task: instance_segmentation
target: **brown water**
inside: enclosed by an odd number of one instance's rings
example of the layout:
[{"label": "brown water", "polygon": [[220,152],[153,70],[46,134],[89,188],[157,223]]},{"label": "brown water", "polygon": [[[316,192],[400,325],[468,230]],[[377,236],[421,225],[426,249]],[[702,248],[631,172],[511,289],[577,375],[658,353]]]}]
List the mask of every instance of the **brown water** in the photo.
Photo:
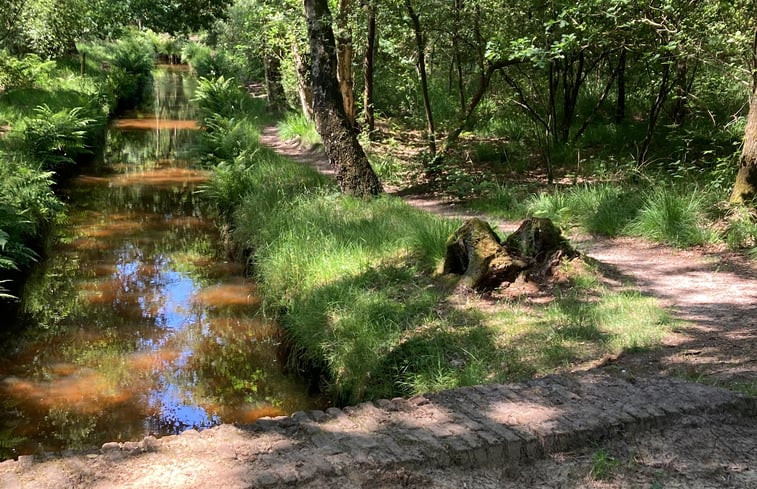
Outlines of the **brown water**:
[{"label": "brown water", "polygon": [[162,69],[156,73],[153,102],[138,112],[114,122],[109,130],[103,166],[74,180],[65,191],[70,207],[68,222],[61,228],[61,237],[25,292],[24,307],[28,325],[23,335],[5,348],[11,352],[0,359],[0,457],[56,449],[96,447],[107,441],[138,440],[149,434],[163,435],[230,422],[251,422],[259,417],[315,408],[321,404],[296,377],[287,374],[282,363],[282,333],[278,326],[259,315],[255,284],[245,277],[242,265],[224,260],[216,228],[197,189],[210,175],[192,166],[188,153],[198,129],[188,100],[194,88],[194,80],[185,72]]}]

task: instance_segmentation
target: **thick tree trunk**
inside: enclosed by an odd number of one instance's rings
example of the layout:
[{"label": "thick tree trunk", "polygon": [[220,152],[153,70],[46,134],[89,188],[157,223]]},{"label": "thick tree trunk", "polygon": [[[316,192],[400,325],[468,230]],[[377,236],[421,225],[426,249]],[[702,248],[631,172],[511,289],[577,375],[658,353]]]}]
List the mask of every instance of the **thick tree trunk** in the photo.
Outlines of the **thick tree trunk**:
[{"label": "thick tree trunk", "polygon": [[283,110],[286,106],[286,101],[283,88],[279,53],[272,52],[266,49],[266,53],[263,57],[268,106],[271,111],[277,112]]},{"label": "thick tree trunk", "polygon": [[353,126],[355,125],[355,109],[354,84],[352,70],[352,61],[353,53],[352,34],[348,17],[351,4],[351,0],[339,0],[339,8],[337,16],[337,29],[338,35],[336,39],[337,68],[337,75],[340,91],[342,96],[345,114]]},{"label": "thick tree trunk", "polygon": [[312,121],[314,117],[313,110],[312,82],[311,78],[309,62],[302,55],[296,42],[292,44],[292,52],[296,70],[298,95],[302,110],[308,120]]},{"label": "thick tree trunk", "polygon": [[307,20],[311,57],[311,66],[314,115],[317,129],[323,140],[325,150],[331,164],[335,168],[339,184],[343,193],[364,197],[381,193],[382,187],[365,154],[357,139],[354,128],[346,116],[336,75],[336,59],[334,35],[331,24],[332,18],[328,6],[328,0],[303,0]]},{"label": "thick tree trunk", "polygon": [[406,7],[412,23],[413,30],[415,35],[417,51],[417,67],[420,78],[424,107],[427,121],[428,141],[429,147],[432,157],[436,155],[436,140],[435,127],[429,95],[425,58],[425,42],[422,32],[419,17],[413,8],[410,0],[406,0]]},{"label": "thick tree trunk", "polygon": [[757,195],[757,88],[752,92],[747,124],[745,131],[744,142],[741,156],[739,169],[732,193],[730,199],[730,203],[747,203],[753,201]]},{"label": "thick tree trunk", "polygon": [[369,137],[375,129],[374,100],[374,70],[376,31],[376,13],[374,5],[371,3],[367,5],[368,24],[366,40],[366,48],[364,60],[364,88],[363,107],[365,123]]}]

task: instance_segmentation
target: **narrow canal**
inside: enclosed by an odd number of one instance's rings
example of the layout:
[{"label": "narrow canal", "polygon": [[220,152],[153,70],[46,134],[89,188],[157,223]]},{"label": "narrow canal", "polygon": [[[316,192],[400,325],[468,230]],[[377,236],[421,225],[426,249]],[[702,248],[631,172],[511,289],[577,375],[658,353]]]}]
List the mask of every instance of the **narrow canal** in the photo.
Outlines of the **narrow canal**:
[{"label": "narrow canal", "polygon": [[255,284],[245,277],[242,264],[225,261],[217,230],[197,191],[209,175],[192,164],[191,151],[197,127],[190,103],[195,81],[185,70],[166,67],[156,71],[151,100],[134,113],[113,122],[108,132],[103,165],[75,179],[64,191],[70,209],[59,239],[25,291],[24,303],[26,330],[3,350],[9,352],[0,359],[0,458],[41,451],[95,447],[107,441],[139,440],[148,434],[163,435],[230,422],[251,422],[260,417],[319,407],[321,400],[308,394],[306,384],[286,372],[281,329],[258,314]]}]

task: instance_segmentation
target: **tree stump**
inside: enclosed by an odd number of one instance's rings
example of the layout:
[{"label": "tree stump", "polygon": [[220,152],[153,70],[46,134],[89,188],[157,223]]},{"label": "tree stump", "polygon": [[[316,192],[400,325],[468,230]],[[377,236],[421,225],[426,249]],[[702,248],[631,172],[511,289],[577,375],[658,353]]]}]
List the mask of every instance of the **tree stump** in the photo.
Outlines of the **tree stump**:
[{"label": "tree stump", "polygon": [[505,283],[513,283],[522,273],[544,277],[550,275],[553,267],[559,264],[562,258],[572,258],[579,255],[564,238],[559,229],[548,219],[534,218],[524,221],[516,232],[509,236],[503,244],[487,222],[476,218],[467,221],[448,238],[442,272],[462,275],[461,284],[474,290],[481,291],[491,290]]},{"label": "tree stump", "polygon": [[511,283],[528,265],[517,257],[512,255],[503,247],[499,238],[485,221],[475,218],[467,221],[447,239],[443,272],[463,275],[462,284],[476,290],[482,290],[491,289],[506,281]]}]

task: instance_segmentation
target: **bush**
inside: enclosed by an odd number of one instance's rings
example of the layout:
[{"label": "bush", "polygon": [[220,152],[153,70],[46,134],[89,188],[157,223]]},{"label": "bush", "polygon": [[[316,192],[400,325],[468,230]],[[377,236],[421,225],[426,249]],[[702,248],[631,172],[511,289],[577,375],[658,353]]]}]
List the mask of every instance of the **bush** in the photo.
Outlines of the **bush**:
[{"label": "bush", "polygon": [[39,83],[44,83],[56,67],[56,61],[43,61],[37,54],[31,54],[27,55],[22,58],[17,58],[10,55],[4,50],[0,50],[0,91],[7,90],[13,88],[30,88]]},{"label": "bush", "polygon": [[207,126],[207,122],[221,118],[231,119],[240,115],[244,115],[247,97],[238,84],[233,78],[226,78],[222,76],[212,79],[200,78],[195,91],[195,95],[192,101],[196,103],[199,109],[201,122]]},{"label": "bush", "polygon": [[182,62],[189,64],[193,71],[200,77],[216,77],[225,75],[227,73],[226,66],[228,64],[223,53],[216,53],[209,47],[203,44],[194,42],[187,42],[181,50],[181,56]]},{"label": "bush", "polygon": [[[28,267],[37,257],[30,244],[38,241],[50,224],[56,220],[62,210],[62,204],[52,191],[52,173],[38,171],[29,167],[11,155],[0,152],[0,279],[9,271]],[[8,298],[7,294],[0,293],[0,297]],[[0,284],[7,281],[1,279]]]}]

